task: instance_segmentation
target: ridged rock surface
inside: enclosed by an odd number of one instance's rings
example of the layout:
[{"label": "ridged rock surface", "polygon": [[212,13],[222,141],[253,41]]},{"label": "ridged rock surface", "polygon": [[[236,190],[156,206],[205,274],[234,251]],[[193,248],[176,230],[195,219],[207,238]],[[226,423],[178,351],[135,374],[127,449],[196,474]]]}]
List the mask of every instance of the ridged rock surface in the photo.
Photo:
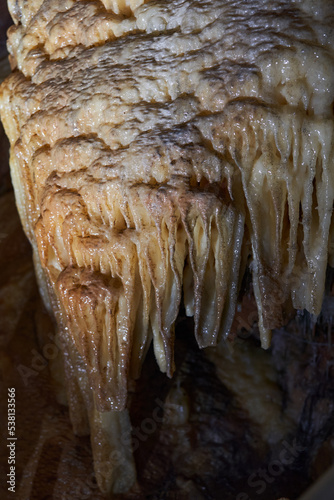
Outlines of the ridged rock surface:
[{"label": "ridged rock surface", "polygon": [[[62,340],[72,422],[77,433],[91,432],[99,483],[103,490],[124,491],[135,478],[130,448],[121,437],[131,429],[126,406],[128,380],[137,376],[152,338],[158,366],[171,377],[174,367],[174,325],[183,295],[187,315],[194,316],[195,336],[200,347],[213,346],[228,334],[234,317],[237,297],[246,264],[251,266],[263,348],[269,346],[271,329],[282,325],[286,306],[320,313],[328,258],[334,259],[334,235],[331,226],[334,191],[333,99],[334,95],[334,7],[331,1],[283,1],[127,1],[22,0],[8,2],[15,25],[8,34],[12,74],[1,87],[0,114],[11,143],[11,168],[17,203],[26,234],[32,244],[40,289],[48,309],[54,313]],[[109,457],[116,452],[124,458],[121,464]]]}]

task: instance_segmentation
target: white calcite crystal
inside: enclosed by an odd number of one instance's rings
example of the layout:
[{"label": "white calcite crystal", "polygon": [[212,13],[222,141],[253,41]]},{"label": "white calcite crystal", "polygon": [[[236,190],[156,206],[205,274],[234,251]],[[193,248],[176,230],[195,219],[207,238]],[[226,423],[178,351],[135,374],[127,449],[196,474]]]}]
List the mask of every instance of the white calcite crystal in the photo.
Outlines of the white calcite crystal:
[{"label": "white calcite crystal", "polygon": [[15,24],[9,31],[8,47],[13,71],[0,90],[0,113],[11,144],[11,172],[22,223],[33,248],[36,271],[43,300],[56,319],[64,350],[70,412],[75,433],[91,432],[98,481],[102,491],[125,491],[136,479],[131,449],[122,438],[131,428],[126,406],[129,379],[137,377],[152,339],[158,366],[171,377],[173,372],[174,325],[183,299],[187,315],[194,316],[195,336],[200,347],[213,346],[228,334],[235,312],[236,301],[246,264],[251,266],[262,345],[268,348],[271,329],[281,325],[286,304],[318,314],[321,308],[327,264],[334,261],[332,216],[334,189],[333,112],[334,80],[334,4],[330,1],[256,0],[248,1],[144,0],[9,0],[9,6]]}]

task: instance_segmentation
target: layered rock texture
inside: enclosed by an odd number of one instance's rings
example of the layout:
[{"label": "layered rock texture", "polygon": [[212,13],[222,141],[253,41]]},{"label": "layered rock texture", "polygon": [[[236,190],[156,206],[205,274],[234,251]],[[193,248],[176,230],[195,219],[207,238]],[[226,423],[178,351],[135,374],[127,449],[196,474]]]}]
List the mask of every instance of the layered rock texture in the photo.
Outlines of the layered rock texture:
[{"label": "layered rock texture", "polygon": [[304,309],[315,315],[320,312],[328,263],[334,263],[334,236],[332,220],[334,189],[333,99],[334,95],[334,7],[332,1],[213,1],[21,0],[8,2],[15,25],[10,29],[8,46],[13,73],[1,86],[0,114],[11,143],[11,170],[17,203],[24,229],[33,247],[35,266],[41,292],[48,309],[55,316],[63,349],[71,417],[76,433],[91,433],[99,486],[106,491],[124,491],[135,479],[129,435],[130,425],[126,407],[129,380],[137,377],[152,339],[159,368],[171,377],[174,369],[174,325],[183,298],[186,314],[194,317],[194,334],[200,347],[213,346],[229,334],[245,267],[251,268],[263,348],[270,345],[270,330],[282,325],[287,308]]}]

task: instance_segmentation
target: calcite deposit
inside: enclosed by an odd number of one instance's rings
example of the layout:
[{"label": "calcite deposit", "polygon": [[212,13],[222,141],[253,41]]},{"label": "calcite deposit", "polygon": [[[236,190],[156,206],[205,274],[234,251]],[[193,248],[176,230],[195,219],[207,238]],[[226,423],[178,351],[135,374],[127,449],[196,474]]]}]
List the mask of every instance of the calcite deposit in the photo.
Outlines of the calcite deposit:
[{"label": "calcite deposit", "polygon": [[285,308],[305,309],[316,316],[321,308],[327,264],[334,262],[334,238],[332,215],[334,191],[333,118],[334,74],[334,7],[332,1],[208,0],[143,1],[139,0],[9,0],[14,25],[9,31],[8,47],[13,72],[0,87],[0,115],[11,144],[11,172],[21,221],[33,248],[35,267],[43,300],[56,321],[63,345],[70,411],[75,433],[91,432],[98,482],[103,491],[124,491],[136,480],[129,437],[131,426],[126,407],[129,380],[137,377],[152,340],[158,367],[172,377],[174,367],[174,326],[182,300],[187,316],[194,316],[195,336],[200,347],[213,346],[227,337],[234,317],[238,294],[246,266],[251,269],[263,348],[270,346],[270,330],[283,325]]}]

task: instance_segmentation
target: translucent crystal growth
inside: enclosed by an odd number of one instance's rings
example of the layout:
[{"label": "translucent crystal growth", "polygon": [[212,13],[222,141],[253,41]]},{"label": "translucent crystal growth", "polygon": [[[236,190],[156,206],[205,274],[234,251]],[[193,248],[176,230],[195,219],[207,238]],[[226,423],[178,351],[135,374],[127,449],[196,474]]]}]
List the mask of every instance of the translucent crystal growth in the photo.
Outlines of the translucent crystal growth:
[{"label": "translucent crystal growth", "polygon": [[[228,333],[235,311],[235,304],[246,263],[250,258],[263,347],[269,346],[270,330],[281,325],[286,304],[318,314],[321,306],[328,258],[333,262],[334,236],[331,227],[334,189],[333,120],[334,72],[334,7],[332,1],[255,0],[251,1],[139,0],[11,0],[10,9],[15,25],[10,29],[8,45],[13,72],[1,87],[0,112],[11,146],[11,168],[17,203],[25,231],[33,246],[36,270],[45,304],[55,315],[65,346],[65,359],[71,415],[76,432],[86,432],[90,424],[97,443],[102,441],[126,455],[116,437],[104,437],[109,419],[115,427],[129,428],[125,412],[128,378],[136,377],[152,339],[158,366],[170,376],[173,372],[174,328],[182,296],[187,314],[194,316],[196,340],[201,347],[213,345]],[[98,482],[103,489],[124,490],[124,483],[108,473]],[[95,456],[98,464],[109,452],[96,445]],[[134,477],[129,453],[127,477]]]}]

